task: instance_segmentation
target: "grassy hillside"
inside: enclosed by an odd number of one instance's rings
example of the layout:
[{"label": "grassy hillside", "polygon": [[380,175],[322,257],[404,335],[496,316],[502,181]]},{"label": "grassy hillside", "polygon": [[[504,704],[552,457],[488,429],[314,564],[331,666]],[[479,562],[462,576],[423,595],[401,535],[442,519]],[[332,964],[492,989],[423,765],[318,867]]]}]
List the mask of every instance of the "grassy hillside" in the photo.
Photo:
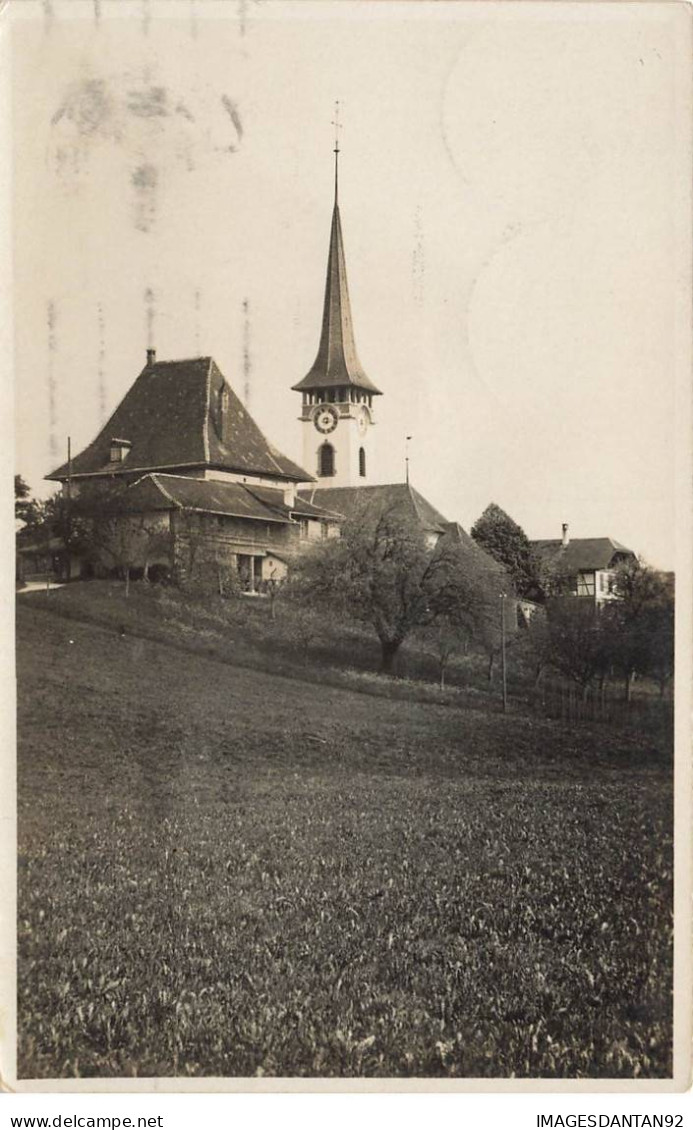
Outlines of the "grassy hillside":
[{"label": "grassy hillside", "polygon": [[[358,677],[376,675],[380,664],[380,647],[375,633],[363,624],[334,622],[328,615],[297,609],[284,599],[278,600],[273,618],[268,600],[247,598],[222,600],[213,593],[140,583],[131,585],[129,598],[124,596],[124,585],[117,581],[92,581],[44,591],[21,594],[20,603],[40,609],[50,609],[66,617],[117,628],[127,633],[172,644],[242,665],[282,674],[293,674],[336,684],[378,690],[386,687],[388,696],[397,693],[391,679],[372,680]],[[500,691],[494,687],[489,694],[485,659],[476,653],[456,658],[449,673],[450,691],[478,698],[480,693],[489,705],[500,704]],[[398,658],[398,675],[429,684],[434,700],[438,672],[435,658],[426,652],[421,643],[412,638],[405,643]],[[455,694],[436,697],[444,702]]]},{"label": "grassy hillside", "polygon": [[551,722],[447,705],[370,695],[238,666],[163,643],[64,618],[23,597],[19,603],[19,1008],[21,1077],[204,1074],[666,1077],[671,1071],[671,774],[648,747],[623,734],[564,731]]}]

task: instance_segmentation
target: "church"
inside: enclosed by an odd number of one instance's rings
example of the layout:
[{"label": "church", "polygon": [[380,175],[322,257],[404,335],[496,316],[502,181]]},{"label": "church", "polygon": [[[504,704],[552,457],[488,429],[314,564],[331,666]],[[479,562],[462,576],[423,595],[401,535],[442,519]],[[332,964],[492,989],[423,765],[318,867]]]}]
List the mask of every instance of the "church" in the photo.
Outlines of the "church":
[{"label": "church", "polygon": [[407,482],[382,485],[372,483],[375,402],[382,394],[363,369],[357,354],[352,321],[338,195],[339,145],[335,146],[334,198],[321,329],[317,355],[307,374],[292,388],[301,395],[302,467],[292,462],[267,440],[211,357],[162,361],[148,348],[145,367],[98,435],[85,449],[46,477],[61,484],[71,499],[100,496],[119,484],[119,514],[131,525],[139,559],[132,562],[133,568],[158,564],[184,578],[191,573],[193,556],[220,565],[236,565],[246,591],[260,591],[267,582],[285,577],[293,557],[317,541],[339,535],[341,525],[358,503],[370,500],[379,507],[396,508],[420,525],[430,547],[454,527]]}]

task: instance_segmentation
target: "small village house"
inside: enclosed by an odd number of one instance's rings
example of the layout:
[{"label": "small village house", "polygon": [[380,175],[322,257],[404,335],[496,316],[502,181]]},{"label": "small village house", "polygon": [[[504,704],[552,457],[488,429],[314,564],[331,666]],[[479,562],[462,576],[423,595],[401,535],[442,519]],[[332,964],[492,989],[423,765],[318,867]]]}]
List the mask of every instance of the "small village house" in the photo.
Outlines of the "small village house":
[{"label": "small village house", "polygon": [[616,572],[620,565],[636,560],[636,553],[610,537],[570,539],[568,523],[563,523],[561,539],[532,540],[531,545],[538,559],[547,588],[588,600],[599,608],[616,598],[615,588]]}]

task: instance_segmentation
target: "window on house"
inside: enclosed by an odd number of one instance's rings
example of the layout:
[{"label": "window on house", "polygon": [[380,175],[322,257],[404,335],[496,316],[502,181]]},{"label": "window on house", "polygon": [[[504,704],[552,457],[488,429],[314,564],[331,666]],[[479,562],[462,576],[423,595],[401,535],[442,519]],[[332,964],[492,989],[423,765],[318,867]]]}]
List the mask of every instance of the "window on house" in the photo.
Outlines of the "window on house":
[{"label": "window on house", "polygon": [[359,475],[362,477],[366,477],[366,453],[364,448],[360,446],[359,451]]},{"label": "window on house", "polygon": [[309,524],[308,519],[302,518],[300,521],[300,539],[307,539],[309,535]]},{"label": "window on house", "polygon": [[595,575],[592,573],[579,573],[577,577],[577,596],[595,596]]},{"label": "window on house", "polygon": [[333,446],[328,443],[324,443],[319,449],[318,473],[320,477],[333,477],[335,473],[335,454]]},{"label": "window on house", "polygon": [[126,440],[115,439],[111,439],[109,461],[112,463],[119,463],[123,461],[127,455],[131,447],[131,443]]}]

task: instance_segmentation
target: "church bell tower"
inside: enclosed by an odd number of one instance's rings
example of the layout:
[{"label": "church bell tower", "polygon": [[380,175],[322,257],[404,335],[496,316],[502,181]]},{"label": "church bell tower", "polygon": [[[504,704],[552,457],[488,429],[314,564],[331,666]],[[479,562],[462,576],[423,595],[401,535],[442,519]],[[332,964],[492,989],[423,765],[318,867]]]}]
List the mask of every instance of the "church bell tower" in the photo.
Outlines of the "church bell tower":
[{"label": "church bell tower", "polygon": [[317,487],[354,487],[372,482],[373,433],[374,424],[373,399],[381,393],[365,374],[357,355],[353,331],[338,200],[338,121],[336,116],[334,205],[332,219],[321,335],[317,356],[311,370],[293,389],[302,393],[303,466],[315,476]]}]

